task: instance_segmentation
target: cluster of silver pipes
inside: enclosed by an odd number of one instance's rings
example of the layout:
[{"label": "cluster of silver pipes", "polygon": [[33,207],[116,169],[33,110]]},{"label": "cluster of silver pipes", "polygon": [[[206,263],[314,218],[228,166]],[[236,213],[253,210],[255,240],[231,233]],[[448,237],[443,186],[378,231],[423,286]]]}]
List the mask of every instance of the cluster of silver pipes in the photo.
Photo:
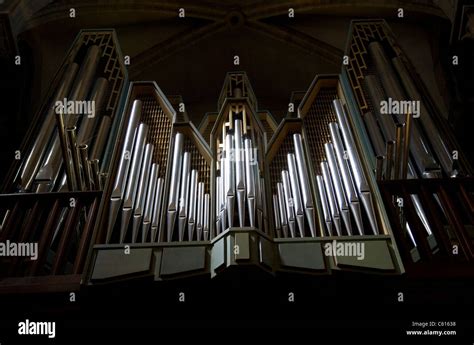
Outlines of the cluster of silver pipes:
[{"label": "cluster of silver pipes", "polygon": [[[94,80],[101,57],[101,50],[97,45],[91,45],[88,50],[80,66],[73,61],[66,67],[58,88],[52,99],[51,103],[41,127],[19,173],[17,180],[19,191],[24,192],[78,191],[102,189],[105,175],[99,172],[99,162],[102,158],[112,119],[108,116],[99,116],[107,97],[109,84],[106,78],[100,77]],[[72,102],[82,102],[86,100],[95,104],[95,114],[88,116],[84,114],[64,114],[57,111],[56,102],[65,99]]]},{"label": "cluster of silver pipes", "polygon": [[167,207],[167,237],[168,241],[172,241],[176,225],[176,218],[178,218],[178,241],[184,241],[187,227],[187,241],[199,240],[208,240],[210,235],[210,198],[209,193],[205,193],[205,183],[199,180],[199,174],[198,170],[192,169],[191,152],[183,152],[184,136],[182,133],[176,133],[173,152],[170,188]]},{"label": "cluster of silver pipes", "polygon": [[[240,119],[234,119],[232,128],[226,129],[223,134],[222,141],[223,147],[219,155],[220,159],[218,162],[218,174],[216,178],[216,228],[218,233],[232,227],[247,227],[245,226],[264,228],[263,222],[264,196],[264,181],[260,174],[258,162],[258,155],[255,143],[250,136],[244,134],[243,121]],[[234,217],[235,205],[237,205],[237,217]]]},{"label": "cluster of silver pipes", "polygon": [[315,210],[313,198],[310,187],[309,178],[302,140],[301,134],[294,134],[293,138],[295,153],[287,153],[288,169],[282,170],[281,174],[282,182],[278,182],[276,188],[276,194],[273,194],[273,204],[275,228],[278,237],[297,237],[296,232],[297,227],[301,237],[305,237],[305,215],[312,237],[316,237]]},{"label": "cluster of silver pipes", "polygon": [[160,168],[158,164],[153,162],[154,145],[147,143],[148,125],[140,122],[142,104],[141,100],[134,100],[128,121],[123,145],[116,173],[114,177],[109,203],[109,213],[106,242],[110,243],[119,212],[121,207],[121,217],[119,237],[119,242],[123,243],[127,238],[127,233],[132,219],[131,243],[137,242],[140,229],[142,230],[141,242],[156,241],[160,219],[160,210],[163,197],[164,179],[159,176]]},{"label": "cluster of silver pipes", "polygon": [[[442,177],[442,172],[449,177],[456,177],[459,172],[453,164],[453,156],[434,122],[412,78],[403,61],[400,57],[388,58],[381,43],[377,42],[371,42],[367,48],[378,76],[368,74],[364,79],[365,86],[375,113],[369,112],[365,113],[363,117],[376,159],[376,172],[378,180],[429,178],[437,178]],[[399,101],[407,100],[420,102],[419,117],[415,118],[411,113],[394,115],[382,114],[380,110],[380,103],[390,98]],[[416,210],[428,236],[433,235],[418,195],[410,195]],[[417,246],[408,223],[405,223],[408,235],[415,247]],[[423,130],[427,135],[423,135]]]},{"label": "cluster of silver pipes", "polygon": [[[389,60],[382,45],[378,42],[373,42],[368,45],[368,50],[378,76],[368,74],[364,79],[364,83],[375,113],[368,112],[363,116],[369,136],[373,146],[374,152],[378,159],[386,161],[384,173],[379,168],[379,177],[383,176],[386,179],[424,178],[441,177],[443,171],[449,177],[454,177],[459,173],[453,166],[452,154],[433,121],[412,78],[400,56]],[[400,102],[421,102],[418,117],[413,117],[414,114],[381,114],[381,103],[390,99]],[[423,135],[423,130],[427,135]]]},{"label": "cluster of silver pipes", "polygon": [[[326,159],[320,163],[322,175],[316,175],[317,190],[325,226],[324,235],[330,236],[357,235],[367,234],[364,230],[363,218],[360,204],[362,204],[369,223],[372,234],[380,234],[375,214],[371,191],[357,151],[345,110],[340,100],[334,100],[333,104],[339,123],[329,123],[331,141],[324,144]],[[282,182],[278,182],[276,188],[277,193],[273,195],[274,220],[277,233],[281,228],[283,237],[298,237],[296,230],[297,228],[300,237],[305,237],[305,218],[309,226],[310,236],[317,237],[315,219],[315,204],[312,196],[309,179],[308,166],[305,158],[303,140],[300,134],[293,134],[294,153],[287,153],[288,169],[281,172]]]}]

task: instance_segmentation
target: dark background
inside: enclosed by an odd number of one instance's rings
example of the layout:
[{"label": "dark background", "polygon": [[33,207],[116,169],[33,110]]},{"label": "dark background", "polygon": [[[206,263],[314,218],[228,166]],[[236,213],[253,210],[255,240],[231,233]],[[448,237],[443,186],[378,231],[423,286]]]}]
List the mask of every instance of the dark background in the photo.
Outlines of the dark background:
[{"label": "dark background", "polygon": [[[155,283],[148,281],[137,281],[91,289],[85,288],[76,295],[76,303],[69,302],[69,293],[1,297],[0,342],[7,344],[23,341],[31,343],[88,344],[105,343],[124,344],[365,344],[472,344],[474,339],[472,310],[474,281],[453,278],[449,280],[370,276],[346,273],[329,277],[287,276],[269,279],[245,272],[217,277],[211,281],[206,277],[184,281]],[[413,321],[455,321],[457,326],[453,328],[441,327],[430,330],[457,330],[457,336],[406,336],[404,331],[416,329],[410,326]],[[19,321],[27,320],[56,321],[56,339],[52,341],[43,336],[16,336]],[[295,292],[295,303],[288,303],[288,292]],[[402,303],[397,301],[397,294],[402,290],[406,300]],[[186,302],[178,302],[178,292],[185,292]]]},{"label": "dark background", "polygon": [[[305,91],[316,74],[339,73],[351,18],[385,18],[401,46],[416,68],[443,116],[448,119],[466,155],[473,161],[473,118],[474,43],[471,36],[468,1],[353,1],[349,0],[321,1],[206,0],[202,1],[126,0],[113,2],[104,0],[59,1],[43,0],[0,0],[3,31],[0,35],[0,180],[2,180],[66,53],[80,29],[95,28],[115,28],[123,54],[132,57],[128,69],[130,80],[155,80],[166,95],[182,95],[192,122],[198,125],[206,113],[216,111],[218,97],[226,73],[233,70],[246,71],[259,102],[259,108],[269,110],[278,122],[285,115],[292,92]],[[52,341],[39,337],[25,337],[22,341],[57,343],[256,343],[361,343],[421,343],[470,344],[474,343],[473,300],[473,281],[459,278],[437,279],[406,277],[383,277],[348,274],[342,276],[305,278],[290,276],[269,279],[240,273],[231,278],[201,279],[156,284],[140,281],[91,290],[84,286],[75,303],[69,302],[69,294],[26,295],[0,296],[0,345],[16,343],[17,320],[55,320],[57,324],[57,339]],[[412,321],[457,321],[459,337],[405,337],[404,333]],[[187,300],[184,304],[177,302],[178,291],[185,291]],[[287,303],[288,291],[296,292],[295,303]],[[399,291],[405,292],[405,303],[399,303],[396,298]],[[451,66],[452,55],[459,55],[459,66]],[[185,9],[187,17],[179,19],[177,14],[180,7]],[[14,66],[14,56],[20,54],[23,64]],[[240,66],[233,66],[233,55],[240,55]],[[405,18],[397,18],[397,9],[404,8]],[[76,9],[76,18],[68,18],[70,7]],[[290,19],[287,14],[290,7],[295,9],[295,17]]]}]

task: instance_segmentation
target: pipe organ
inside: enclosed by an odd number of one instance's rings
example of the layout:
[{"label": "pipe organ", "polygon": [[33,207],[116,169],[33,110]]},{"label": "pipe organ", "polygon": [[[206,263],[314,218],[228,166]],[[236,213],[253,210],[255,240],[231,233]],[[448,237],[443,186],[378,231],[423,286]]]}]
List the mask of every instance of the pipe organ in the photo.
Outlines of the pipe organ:
[{"label": "pipe organ", "polygon": [[119,111],[122,93],[126,89],[127,75],[115,32],[111,30],[84,30],[77,36],[52,82],[43,104],[38,112],[20,151],[22,159],[13,162],[3,186],[0,219],[0,237],[2,242],[32,242],[38,245],[38,259],[30,262],[18,257],[2,259],[2,277],[24,277],[33,276],[44,277],[69,276],[72,282],[78,283],[86,261],[102,193],[109,171],[108,158],[120,118]]},{"label": "pipe organ", "polygon": [[[430,263],[437,255],[452,261],[452,247],[462,246],[465,260],[471,261],[472,241],[467,239],[472,220],[472,211],[462,205],[471,203],[468,190],[471,185],[472,167],[462,154],[458,155],[458,144],[449,130],[449,126],[440,114],[414,69],[384,21],[353,21],[346,51],[350,61],[341,74],[342,82],[353,91],[355,102],[349,103],[355,114],[352,118],[355,127],[360,129],[360,143],[368,157],[369,166],[378,181],[381,194],[392,225],[392,232],[400,245],[400,253],[404,259],[405,266],[412,266],[413,262]],[[453,193],[451,201],[444,197],[448,189]],[[385,109],[393,104],[391,112],[386,113]],[[453,218],[465,220],[456,223]],[[419,188],[407,188],[409,184]]]},{"label": "pipe organ", "polygon": [[231,228],[241,228],[248,227],[258,229],[264,233],[268,231],[265,224],[266,214],[265,186],[263,176],[264,129],[257,113],[255,97],[245,74],[231,72],[222,92],[228,95],[224,100],[220,105],[221,109],[211,132],[211,149],[215,157],[214,171],[215,181],[214,216],[215,236]]},{"label": "pipe organ", "polygon": [[[32,262],[18,258],[0,258],[0,286],[33,276],[46,283],[60,276],[74,284],[92,285],[145,277],[160,281],[200,275],[216,276],[255,267],[263,274],[290,273],[328,275],[335,271],[353,271],[377,274],[397,275],[431,262],[437,256],[450,257],[453,244],[461,247],[464,263],[474,260],[473,241],[466,228],[473,226],[472,169],[461,153],[459,158],[453,155],[457,145],[422,83],[384,21],[361,21],[352,22],[346,51],[349,61],[338,75],[317,75],[303,97],[299,97],[296,111],[290,113],[278,124],[270,113],[258,108],[257,97],[245,72],[229,72],[225,78],[215,113],[208,113],[197,129],[186,111],[176,111],[184,100],[179,96],[167,97],[155,82],[141,81],[129,82],[115,33],[107,30],[82,31],[72,45],[24,142],[22,159],[13,163],[0,199],[0,241],[38,242],[39,259]],[[364,247],[364,259],[342,253],[328,254],[328,249],[339,245]]]}]

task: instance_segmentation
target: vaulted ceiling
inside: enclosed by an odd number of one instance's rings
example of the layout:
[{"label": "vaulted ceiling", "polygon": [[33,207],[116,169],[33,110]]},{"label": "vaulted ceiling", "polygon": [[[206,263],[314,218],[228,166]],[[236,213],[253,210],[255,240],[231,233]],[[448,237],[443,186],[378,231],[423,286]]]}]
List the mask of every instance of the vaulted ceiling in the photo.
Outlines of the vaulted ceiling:
[{"label": "vaulted ceiling", "polygon": [[[14,33],[32,48],[36,74],[32,91],[37,105],[79,29],[115,28],[124,54],[130,56],[129,76],[131,80],[156,80],[166,94],[181,94],[186,104],[188,113],[197,124],[206,112],[215,111],[217,100],[226,72],[234,70],[243,70],[247,72],[259,102],[260,109],[267,109],[277,118],[284,117],[292,91],[305,91],[315,74],[339,73],[350,20],[359,17],[383,17],[391,24],[401,43],[419,66],[420,72],[434,94],[441,94],[433,73],[436,58],[433,53],[438,31],[432,31],[436,26],[449,24],[444,11],[433,1],[422,0],[414,1],[295,0],[291,1],[238,0],[216,1],[122,0],[118,1],[98,0],[34,0],[5,0],[3,6],[9,11]],[[403,8],[406,18],[402,21],[396,17],[398,8]],[[76,11],[76,18],[68,17],[71,7]],[[185,10],[185,18],[178,17],[180,7]],[[235,55],[239,55],[240,65],[234,65]],[[287,17],[290,8],[294,10],[294,18]]]}]

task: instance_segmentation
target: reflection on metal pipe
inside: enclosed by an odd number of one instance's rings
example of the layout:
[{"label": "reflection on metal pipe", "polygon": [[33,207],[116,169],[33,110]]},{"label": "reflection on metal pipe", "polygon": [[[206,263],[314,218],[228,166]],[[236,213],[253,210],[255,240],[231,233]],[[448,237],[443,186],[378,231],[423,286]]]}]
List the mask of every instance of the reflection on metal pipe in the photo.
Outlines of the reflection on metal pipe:
[{"label": "reflection on metal pipe", "polygon": [[63,116],[59,113],[55,113],[57,122],[58,134],[60,139],[61,149],[63,157],[63,161],[65,162],[66,176],[69,191],[73,191],[77,190],[77,186],[72,165],[72,159],[68,150],[67,139],[65,130],[64,125]]},{"label": "reflection on metal pipe", "polygon": [[182,173],[180,187],[179,207],[178,218],[178,237],[179,241],[184,241],[184,232],[186,224],[188,213],[187,209],[188,205],[190,177],[191,163],[191,156],[189,152],[184,152]]},{"label": "reflection on metal pipe", "polygon": [[[128,177],[132,151],[136,136],[138,132],[137,129],[139,120],[141,116],[142,106],[142,102],[136,99],[133,103],[130,117],[128,123],[121,155],[119,162],[119,166],[117,171],[114,185],[112,191],[112,196],[117,197],[124,194]],[[91,156],[92,159],[101,159],[93,152],[96,152],[95,147]],[[105,117],[103,119],[104,122]]]},{"label": "reflection on metal pipe", "polygon": [[108,83],[107,79],[103,78],[98,78],[95,84],[91,94],[91,101],[95,103],[95,113],[87,116],[83,116],[83,118],[80,124],[77,140],[79,145],[84,144],[90,145],[91,141],[94,136],[95,129],[98,119],[98,113],[100,113],[103,103],[107,94]]},{"label": "reflection on metal pipe", "polygon": [[[216,201],[215,206],[216,204],[216,211],[215,209],[216,215],[216,235],[219,234],[220,229],[222,225],[221,220],[220,205],[221,207],[221,192],[222,194],[221,185],[221,177],[217,175],[216,180]],[[190,223],[188,226],[195,225]]]},{"label": "reflection on metal pipe", "polygon": [[182,152],[183,148],[184,138],[183,134],[178,132],[175,137],[173,152],[172,162],[171,179],[168,202],[167,209],[167,241],[171,243],[174,230],[176,216],[178,211],[179,204],[178,204],[180,181],[180,174],[182,163]]},{"label": "reflection on metal pipe", "polygon": [[281,183],[277,183],[278,201],[279,208],[280,214],[281,225],[284,237],[287,238],[288,236],[288,220],[287,216],[285,199],[283,189],[283,184]]},{"label": "reflection on metal pipe", "polygon": [[426,215],[424,211],[420,200],[418,195],[412,193],[411,198],[415,207],[415,210],[419,217],[429,237],[433,233],[431,229]]},{"label": "reflection on metal pipe", "polygon": [[[120,243],[124,243],[127,230],[128,230],[129,222],[133,212],[133,208],[136,202],[137,190],[139,179],[143,161],[143,157],[145,149],[145,143],[148,130],[148,125],[141,123],[138,128],[138,130],[131,159],[132,160],[124,194],[122,210],[122,218],[120,230]],[[132,234],[132,243],[136,240]]]},{"label": "reflection on metal pipe", "polygon": [[[399,101],[403,101],[405,98],[403,90],[399,83],[396,75],[391,65],[384,52],[382,45],[378,42],[371,42],[368,47],[368,49],[376,68],[387,96],[389,98]],[[410,150],[413,156],[415,162],[418,168],[425,177],[431,177],[439,175],[439,166],[432,156],[418,128],[416,122],[412,129],[413,135],[410,146]],[[403,123],[403,114],[396,114],[399,123]]]},{"label": "reflection on metal pipe", "polygon": [[94,190],[102,190],[99,177],[99,160],[97,159],[92,159],[94,160],[90,160],[90,167],[92,172],[92,176],[94,184]]},{"label": "reflection on metal pipe", "polygon": [[3,219],[1,223],[0,224],[0,233],[3,230],[6,225],[6,223],[8,219],[11,214],[12,211],[9,209],[8,208],[5,212],[4,216],[3,214]]},{"label": "reflection on metal pipe", "polygon": [[[144,153],[139,171],[140,176],[139,177],[136,195],[136,202],[134,203],[134,207],[132,229],[132,243],[136,242],[140,226],[142,222],[146,200],[146,197],[148,193],[147,188],[149,187],[150,179],[150,169],[152,165],[152,162],[154,147],[153,145],[148,143],[145,147]],[[142,238],[144,234],[142,231]]]},{"label": "reflection on metal pipe", "polygon": [[225,183],[226,178],[225,167],[226,167],[225,158],[222,154],[223,153],[221,150],[220,172],[220,210],[219,212],[220,216],[221,228],[221,232],[224,232],[227,228],[226,204],[225,187]]},{"label": "reflection on metal pipe", "polygon": [[245,197],[246,193],[245,182],[245,168],[244,164],[245,159],[244,154],[244,148],[242,134],[242,122],[240,119],[236,119],[234,123],[234,154],[233,156],[235,161],[236,183],[237,200],[239,221],[239,226],[242,227],[245,225]]},{"label": "reflection on metal pipe", "polygon": [[371,112],[368,112],[364,114],[363,118],[366,125],[369,136],[373,146],[375,155],[378,156],[383,156],[385,149],[384,141],[381,134],[376,122],[375,118]]},{"label": "reflection on metal pipe", "polygon": [[82,61],[80,70],[76,79],[70,95],[69,96],[69,100],[78,101],[85,100],[89,92],[94,80],[99,63],[101,55],[101,49],[95,45],[91,45],[88,49],[83,61]]},{"label": "reflection on metal pipe", "polygon": [[66,135],[68,140],[68,144],[70,151],[72,159],[72,163],[74,174],[74,176],[78,190],[83,191],[84,189],[80,169],[80,163],[79,154],[76,145],[76,126],[66,128]]},{"label": "reflection on metal pipe", "polygon": [[384,156],[382,156],[378,155],[377,157],[376,155],[376,178],[379,182],[380,181],[383,179],[383,170]]},{"label": "reflection on metal pipe", "polygon": [[109,116],[103,116],[95,137],[90,155],[91,159],[97,159],[101,160],[102,158],[105,147],[110,129],[112,121]]},{"label": "reflection on metal pipe", "polygon": [[409,152],[411,137],[411,131],[412,115],[408,112],[406,116],[405,124],[404,143],[404,151],[403,156],[404,158],[402,163],[401,172],[402,175],[401,178],[406,180],[408,171],[409,156]]},{"label": "reflection on metal pipe", "polygon": [[204,219],[203,236],[204,241],[207,241],[209,238],[209,229],[210,223],[209,219],[210,202],[209,195],[207,192],[204,196]]},{"label": "reflection on metal pipe", "polygon": [[400,179],[400,174],[402,162],[403,158],[404,160],[402,146],[403,148],[403,124],[397,124],[396,129],[396,136],[395,157],[395,165],[394,178],[396,179]]},{"label": "reflection on metal pipe", "polygon": [[296,219],[301,237],[304,237],[304,215],[303,206],[302,202],[301,197],[300,183],[298,179],[298,175],[296,169],[296,162],[294,154],[287,154],[287,158],[289,170],[290,183],[291,187],[293,202],[295,213]]},{"label": "reflection on metal pipe", "polygon": [[347,197],[352,214],[356,223],[357,228],[360,235],[363,235],[363,226],[362,217],[359,200],[351,175],[350,170],[348,159],[346,156],[346,152],[343,146],[339,131],[339,126],[335,123],[330,123],[329,126],[331,137],[336,154],[338,164],[341,174],[346,196]]},{"label": "reflection on metal pipe", "polygon": [[323,177],[321,175],[317,175],[316,177],[321,204],[323,211],[324,220],[325,222],[328,235],[331,236],[333,235],[332,230],[332,221],[329,209],[326,192],[325,189]]},{"label": "reflection on metal pipe", "polygon": [[395,123],[391,114],[381,114],[380,110],[380,106],[381,102],[385,100],[385,97],[377,79],[374,75],[367,75],[364,79],[368,94],[372,104],[377,120],[380,125],[383,134],[386,141],[395,141]]},{"label": "reflection on metal pipe", "polygon": [[414,247],[417,247],[417,244],[413,236],[412,231],[408,222],[405,223],[411,242],[413,243]]},{"label": "reflection on metal pipe", "polygon": [[378,42],[374,41],[374,42],[369,43],[368,50],[376,69],[387,96],[400,100],[404,99],[403,95],[400,91],[398,85],[395,74],[384,52],[382,45]]},{"label": "reflection on metal pipe", "polygon": [[305,158],[301,134],[293,134],[293,140],[295,149],[295,153],[298,171],[299,180],[301,184],[301,188],[303,201],[303,205],[305,209],[305,213],[309,224],[310,230],[312,237],[316,237],[316,227],[315,220],[316,220],[314,207],[313,202],[313,198],[311,192],[309,176],[307,169],[307,162]]},{"label": "reflection on metal pipe", "polygon": [[434,124],[428,111],[425,106],[421,96],[403,62],[400,57],[394,57],[392,62],[401,80],[406,92],[410,99],[420,101],[420,116],[419,118],[425,130],[428,135],[428,139],[431,143],[434,150],[445,172],[449,176],[457,175],[457,171],[453,171],[453,163],[450,151],[437,128]]},{"label": "reflection on metal pipe", "polygon": [[245,157],[246,179],[247,197],[250,225],[251,227],[255,227],[255,213],[256,209],[255,186],[255,177],[253,165],[256,164],[256,157],[254,157],[254,152],[251,139],[247,138],[245,140]]},{"label": "reflection on metal pipe", "polygon": [[324,146],[332,182],[334,187],[336,197],[340,212],[340,216],[342,217],[348,235],[352,235],[352,228],[348,203],[346,197],[341,179],[341,174],[337,165],[334,151],[332,143],[326,143]]},{"label": "reflection on metal pipe", "polygon": [[234,206],[235,190],[235,160],[233,156],[233,149],[234,151],[233,142],[234,142],[232,134],[227,134],[225,138],[225,155],[226,153],[225,162],[225,187],[224,194],[226,197],[226,209],[228,217],[228,221],[229,227],[233,227]]},{"label": "reflection on metal pipe", "polygon": [[204,183],[199,181],[198,186],[198,195],[197,193],[198,201],[198,205],[197,224],[196,228],[197,230],[197,240],[200,241],[202,237],[202,233],[204,224]]},{"label": "reflection on metal pipe", "polygon": [[[34,179],[35,174],[40,166],[41,160],[48,146],[48,144],[54,132],[55,112],[55,106],[56,101],[64,99],[68,94],[79,67],[77,63],[70,63],[67,67],[62,77],[61,83],[52,99],[52,103],[49,108],[44,121],[36,137],[35,141],[24,162],[18,182],[22,191],[27,191],[31,189]],[[70,191],[74,190],[71,185],[68,184]],[[60,135],[58,139],[62,140]]]},{"label": "reflection on metal pipe", "polygon": [[273,206],[274,216],[275,228],[276,232],[279,232],[281,230],[280,213],[278,200],[278,196],[275,194],[272,195]]},{"label": "reflection on metal pipe", "polygon": [[84,178],[85,184],[85,189],[88,190],[93,190],[92,177],[91,172],[89,168],[88,153],[88,146],[87,144],[83,144],[78,147],[80,155],[82,170]]},{"label": "reflection on metal pipe", "polygon": [[[68,98],[68,102],[83,101],[85,100],[92,84],[100,59],[100,48],[94,45],[90,46],[82,63]],[[50,191],[55,186],[60,171],[62,162],[61,159],[60,138],[56,135],[54,138],[52,143],[41,167],[36,177],[36,180],[40,180],[40,184],[47,184]],[[76,125],[76,114],[72,114],[64,117],[65,127],[72,127]]]},{"label": "reflection on metal pipe", "polygon": [[338,209],[334,190],[333,188],[333,184],[329,170],[328,163],[324,160],[321,164],[321,170],[323,174],[323,178],[324,180],[327,197],[329,202],[329,206],[333,222],[338,236],[342,235],[341,223],[339,209]]},{"label": "reflection on metal pipe", "polygon": [[333,104],[336,111],[337,116],[342,135],[349,158],[350,164],[357,189],[361,192],[364,191],[369,191],[369,187],[364,173],[361,165],[360,160],[356,151],[356,147],[345,112],[340,101],[341,100],[334,100]]},{"label": "reflection on metal pipe", "polygon": [[350,126],[345,112],[340,101],[341,100],[334,100],[333,103],[339,123],[341,127],[346,148],[349,156],[349,160],[355,184],[367,214],[372,230],[374,234],[379,234],[378,225],[376,220],[374,207],[372,202],[372,198],[369,186],[360,161],[356,148],[355,142],[351,132]]},{"label": "reflection on metal pipe", "polygon": [[[122,199],[125,191],[128,174],[130,163],[130,157],[137,131],[136,128],[141,117],[142,103],[140,100],[135,100],[133,103],[131,112],[126,129],[125,137],[119,162],[119,164],[112,189],[109,210],[109,217],[107,227],[106,243],[109,243],[116,220]],[[91,159],[97,159],[97,155],[91,154]]]},{"label": "reflection on metal pipe", "polygon": [[[428,235],[431,235],[432,233],[430,226],[418,195],[412,193],[411,198],[415,207],[415,210],[419,217],[422,223],[423,224]],[[418,178],[414,169],[412,165],[409,162],[408,167],[408,173],[407,178],[410,179]],[[438,203],[444,213],[444,210],[439,200]],[[435,197],[437,196],[435,193]]]},{"label": "reflection on metal pipe", "polygon": [[[193,240],[196,220],[197,198],[197,194],[196,196],[197,191],[199,175],[197,170],[193,169],[191,172],[191,178],[190,191],[188,207],[189,216],[188,227],[188,240],[191,241]],[[219,185],[219,181],[217,181],[217,185]]]},{"label": "reflection on metal pipe", "polygon": [[158,180],[158,176],[159,164],[153,163],[151,168],[151,172],[148,185],[143,217],[142,236],[142,241],[144,244],[147,240],[149,231],[151,226],[153,213],[153,207],[155,203],[156,191],[157,184]]},{"label": "reflection on metal pipe", "polygon": [[292,238],[296,237],[295,234],[295,223],[294,204],[291,192],[291,190],[288,171],[283,169],[282,174],[283,187],[284,195],[284,199],[285,201],[288,220],[288,224],[290,229],[290,234]]},{"label": "reflection on metal pipe", "polygon": [[155,197],[154,201],[153,210],[151,229],[151,241],[154,242],[158,242],[162,239],[157,238],[158,233],[158,229],[160,221],[161,214],[161,208],[163,196],[163,185],[164,183],[162,178],[158,178],[157,181]]}]

